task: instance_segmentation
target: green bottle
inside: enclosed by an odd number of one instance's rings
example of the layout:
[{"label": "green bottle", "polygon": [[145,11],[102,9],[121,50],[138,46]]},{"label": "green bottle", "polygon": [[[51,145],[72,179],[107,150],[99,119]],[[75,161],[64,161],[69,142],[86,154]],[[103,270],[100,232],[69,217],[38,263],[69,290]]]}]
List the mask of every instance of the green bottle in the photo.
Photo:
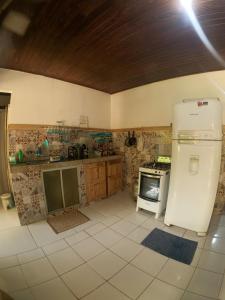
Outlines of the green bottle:
[{"label": "green bottle", "polygon": [[23,162],[24,155],[22,150],[20,149],[18,152],[18,160],[19,162]]}]

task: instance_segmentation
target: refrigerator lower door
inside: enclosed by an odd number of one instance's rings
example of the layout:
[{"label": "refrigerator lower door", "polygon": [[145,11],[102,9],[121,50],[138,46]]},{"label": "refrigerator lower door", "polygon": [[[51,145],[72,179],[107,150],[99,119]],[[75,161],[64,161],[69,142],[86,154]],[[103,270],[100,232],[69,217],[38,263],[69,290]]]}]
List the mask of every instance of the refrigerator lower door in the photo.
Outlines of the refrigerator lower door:
[{"label": "refrigerator lower door", "polygon": [[219,176],[221,156],[221,141],[173,140],[172,149],[172,159],[170,183],[165,220],[166,225],[175,225],[195,231],[199,234],[203,235],[207,232],[214,205],[216,195]]}]

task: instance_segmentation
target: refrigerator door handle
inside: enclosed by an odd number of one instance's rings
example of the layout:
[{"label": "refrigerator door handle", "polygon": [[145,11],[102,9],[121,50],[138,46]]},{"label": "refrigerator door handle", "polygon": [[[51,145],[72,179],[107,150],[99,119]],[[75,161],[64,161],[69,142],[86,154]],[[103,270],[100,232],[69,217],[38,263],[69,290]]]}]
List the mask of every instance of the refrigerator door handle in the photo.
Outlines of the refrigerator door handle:
[{"label": "refrigerator door handle", "polygon": [[178,140],[178,144],[197,144],[197,141],[195,140]]},{"label": "refrigerator door handle", "polygon": [[197,155],[191,155],[189,159],[189,171],[191,175],[195,175],[198,174],[199,168],[199,156]]}]

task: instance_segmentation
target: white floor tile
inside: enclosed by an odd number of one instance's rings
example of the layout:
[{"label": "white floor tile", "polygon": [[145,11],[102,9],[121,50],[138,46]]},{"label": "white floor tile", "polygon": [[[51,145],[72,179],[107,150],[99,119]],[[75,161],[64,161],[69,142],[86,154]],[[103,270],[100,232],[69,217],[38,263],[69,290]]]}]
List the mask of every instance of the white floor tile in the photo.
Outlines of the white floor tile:
[{"label": "white floor tile", "polygon": [[44,254],[41,248],[39,248],[29,251],[23,253],[18,255],[18,259],[20,263],[20,264],[24,264],[30,262],[34,260],[40,259],[40,258],[44,257]]},{"label": "white floor tile", "polygon": [[6,288],[6,289],[4,290],[13,292],[18,290],[27,288],[28,287],[24,276],[19,266],[0,270],[0,278],[3,282]]},{"label": "white floor tile", "polygon": [[208,250],[213,251],[220,253],[225,254],[225,239],[223,238],[218,238],[212,237],[214,238],[208,237],[207,237],[204,248]]},{"label": "white floor tile", "polygon": [[198,267],[206,270],[218,273],[224,273],[225,269],[225,255],[213,252],[211,252],[207,250],[203,250],[201,254],[200,259],[198,263]]},{"label": "white floor tile", "polygon": [[105,229],[106,227],[105,225],[101,223],[98,223],[94,225],[93,226],[86,229],[85,231],[90,235],[94,235],[101,231]]},{"label": "white floor tile", "polygon": [[118,232],[123,235],[126,236],[137,228],[137,225],[134,224],[130,222],[123,220],[120,221],[112,225],[111,228],[117,232]]},{"label": "white floor tile", "polygon": [[21,226],[20,223],[17,210],[15,209],[17,208],[13,208],[6,211],[2,208],[1,203],[0,205],[0,231],[16,227]]},{"label": "white floor tile", "polygon": [[22,227],[23,226],[19,227],[15,227],[10,229],[0,231],[0,246],[1,244],[0,251],[0,257],[10,256],[15,255],[19,253],[31,250],[36,248],[37,247],[27,227],[26,226]]},{"label": "white floor tile", "polygon": [[101,243],[106,247],[110,247],[124,237],[121,234],[117,233],[109,228],[108,228],[98,233],[93,237]]},{"label": "white floor tile", "polygon": [[75,231],[78,232],[82,231],[89,228],[90,227],[91,227],[97,223],[99,222],[96,220],[89,220],[89,221],[85,223],[75,227]]},{"label": "white floor tile", "polygon": [[105,250],[105,247],[94,239],[90,237],[72,246],[73,249],[86,261],[94,257],[99,254]]},{"label": "white floor tile", "polygon": [[220,289],[222,282],[222,275],[200,269],[196,269],[191,281],[188,287],[188,290],[194,293],[204,296],[208,297],[217,298],[219,294]]},{"label": "white floor tile", "polygon": [[70,245],[73,245],[87,238],[89,238],[89,236],[86,232],[82,231],[79,231],[81,232],[76,233],[73,235],[69,237],[65,238],[66,242]]},{"label": "white floor tile", "polygon": [[149,299],[156,300],[180,300],[183,294],[183,290],[177,288],[168,284],[155,279],[151,284],[138,299],[139,300],[151,300]]},{"label": "white floor tile", "polygon": [[10,256],[8,257],[0,258],[0,269],[8,268],[11,267],[19,265],[19,264],[18,260],[16,256]]},{"label": "white floor tile", "polygon": [[[127,236],[127,238],[128,238],[138,243],[141,243],[151,231],[146,229],[147,228],[139,227],[136,229]],[[154,229],[152,226],[152,230]]]},{"label": "white floor tile", "polygon": [[130,298],[135,299],[143,292],[146,287],[150,284],[153,279],[154,278],[150,276],[130,265],[129,265],[124,268],[110,280],[110,283],[117,288],[130,297]]},{"label": "white floor tile", "polygon": [[12,296],[14,300],[35,300],[34,296],[33,295],[30,290],[31,289],[27,289],[19,291],[12,293],[11,292],[11,296]]},{"label": "white floor tile", "polygon": [[155,219],[156,218],[150,217],[152,218],[148,218],[143,224],[140,225],[143,227],[147,229],[148,231],[149,229],[149,234],[154,228],[158,228],[161,229],[165,226],[163,222],[160,221]]},{"label": "white floor tile", "polygon": [[62,238],[61,240],[51,243],[43,247],[44,252],[48,255],[52,254],[53,253],[64,249],[68,247],[68,245]]},{"label": "white floor tile", "polygon": [[133,259],[138,253],[143,250],[143,246],[139,245],[136,243],[126,238],[124,238],[110,248],[111,252],[112,251],[119,256],[127,261],[129,261]]},{"label": "white floor tile", "polygon": [[22,270],[29,285],[29,286],[33,286],[41,283],[54,278],[58,275],[57,274],[51,265],[48,261],[47,258],[43,258],[38,260],[22,265]]},{"label": "white floor tile", "polygon": [[199,248],[196,248],[196,250],[193,258],[191,264],[192,267],[196,267],[199,261],[201,253],[202,253],[203,249]]},{"label": "white floor tile", "polygon": [[84,296],[92,291],[102,284],[104,281],[96,272],[92,270],[93,269],[86,264],[85,264],[63,275],[62,278],[63,280],[73,293],[79,298]]},{"label": "white floor tile", "polygon": [[56,234],[46,221],[42,221],[28,225],[28,227],[30,231],[38,246],[41,247],[45,245],[55,241],[61,239],[59,235]]},{"label": "white floor tile", "polygon": [[34,295],[36,300],[51,300],[49,299],[56,300],[76,300],[75,296],[74,296],[62,281],[60,278],[57,278],[50,281],[46,282],[42,284],[32,288],[32,292]]},{"label": "white floor tile", "polygon": [[81,300],[129,300],[129,298],[127,297],[118,290],[114,288],[114,287],[107,283],[106,283],[101,286],[85,297]]},{"label": "white floor tile", "polygon": [[[143,211],[135,213],[135,204],[127,191],[114,195],[108,199],[94,203],[84,210],[92,219],[86,223],[59,234],[55,233],[45,221],[21,227],[15,227],[5,230],[1,230],[2,219],[0,217],[0,289],[7,291],[16,300],[39,300],[52,299],[75,300],[79,298],[86,300],[126,300],[130,299],[141,300],[181,300],[225,300],[225,281],[224,277],[225,263],[225,215],[219,216],[213,216],[208,237],[198,237],[196,233],[188,230],[184,232],[184,237],[198,242],[198,247],[190,266],[171,260],[139,244],[156,227],[170,232],[176,235],[182,235],[184,230],[173,226],[169,228],[164,227],[163,218],[156,220],[153,214]],[[153,276],[158,276],[163,279],[153,280]],[[187,285],[189,281],[188,287],[182,296],[183,290]],[[193,267],[197,266],[197,270],[193,273]],[[107,284],[104,280],[110,280]]]},{"label": "white floor tile", "polygon": [[206,240],[206,237],[201,237],[197,236],[197,233],[189,230],[186,230],[186,231],[183,236],[184,238],[198,242],[198,246],[199,248],[203,248]]},{"label": "white floor tile", "polygon": [[194,268],[188,265],[169,259],[158,275],[157,277],[161,280],[175,286],[179,288],[185,289],[188,285],[194,272]]},{"label": "white floor tile", "polygon": [[51,264],[53,265],[57,272],[60,275],[73,269],[84,263],[84,260],[79,256],[70,248],[66,248],[66,249],[56,252],[48,256],[48,258]]},{"label": "white floor tile", "polygon": [[178,236],[182,237],[184,234],[186,230],[180,227],[174,226],[166,226],[166,225],[161,229],[164,231],[172,234]]},{"label": "white floor tile", "polygon": [[221,226],[213,225],[215,226],[211,226],[208,233],[209,236],[218,237],[220,237],[225,238],[225,226]]},{"label": "white floor tile", "polygon": [[95,257],[88,262],[89,265],[99,274],[105,279],[107,280],[124,267],[127,263],[116,255],[111,252],[107,250],[107,251],[104,252]]},{"label": "white floor tile", "polygon": [[115,214],[117,216],[121,218],[124,218],[133,212],[133,209],[122,209],[124,210],[119,209],[118,210]]},{"label": "white floor tile", "polygon": [[167,262],[168,258],[150,249],[144,248],[144,249],[141,253],[137,255],[135,259],[131,261],[131,264],[135,265],[137,267],[147,273],[153,276],[156,276],[160,271],[165,264]]},{"label": "white floor tile", "polygon": [[183,300],[212,300],[212,298],[210,298],[199,295],[189,292],[185,292],[182,298],[180,299]]},{"label": "white floor tile", "polygon": [[223,275],[223,280],[221,288],[219,295],[219,299],[221,300],[225,300],[225,278]]},{"label": "white floor tile", "polygon": [[129,214],[129,215],[125,217],[125,221],[126,220],[134,224],[139,225],[143,224],[147,219],[148,218],[144,215],[140,213],[136,212],[135,212],[131,214]]},{"label": "white floor tile", "polygon": [[119,217],[113,216],[107,216],[109,217],[104,216],[100,218],[100,221],[106,226],[110,226],[119,221],[120,219]]}]

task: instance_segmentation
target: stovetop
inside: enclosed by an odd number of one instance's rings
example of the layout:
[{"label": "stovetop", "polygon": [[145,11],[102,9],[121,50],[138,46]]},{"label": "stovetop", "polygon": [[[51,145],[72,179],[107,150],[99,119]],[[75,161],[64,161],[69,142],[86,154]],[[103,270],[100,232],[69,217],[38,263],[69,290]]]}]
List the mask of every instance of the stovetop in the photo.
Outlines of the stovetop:
[{"label": "stovetop", "polygon": [[165,170],[165,171],[170,169],[171,165],[170,163],[154,162],[149,162],[145,163],[142,167],[145,168],[159,170]]}]

